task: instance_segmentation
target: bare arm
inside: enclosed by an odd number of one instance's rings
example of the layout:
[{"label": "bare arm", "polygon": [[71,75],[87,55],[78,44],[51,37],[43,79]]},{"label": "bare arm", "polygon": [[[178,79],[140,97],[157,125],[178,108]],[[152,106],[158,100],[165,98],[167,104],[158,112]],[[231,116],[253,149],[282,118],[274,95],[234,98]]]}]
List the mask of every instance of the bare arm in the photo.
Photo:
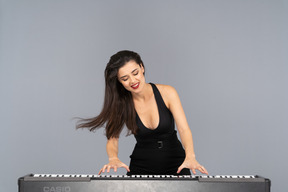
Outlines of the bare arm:
[{"label": "bare arm", "polygon": [[195,154],[194,149],[192,134],[187,121],[181,102],[177,92],[176,91],[173,87],[169,86],[164,86],[163,89],[164,94],[166,98],[168,107],[173,115],[174,118],[176,123],[177,129],[179,133],[181,141],[185,150],[186,157],[183,163],[178,169],[177,173],[181,173],[180,172],[183,168],[187,168],[191,169],[194,174],[196,174],[196,169],[200,171],[201,173],[208,174],[207,170],[201,165],[197,162]]},{"label": "bare arm", "polygon": [[115,170],[113,171],[116,172],[117,170],[117,168],[122,167],[126,169],[128,171],[130,171],[128,166],[119,160],[118,155],[118,138],[112,138],[108,140],[107,139],[106,149],[109,160],[109,163],[103,166],[103,167],[99,172],[99,174],[104,173],[107,169],[107,173],[109,173],[111,168]]},{"label": "bare arm", "polygon": [[107,154],[109,158],[109,160],[112,159],[117,159],[118,157],[118,145],[119,141],[118,143],[119,139],[117,138],[112,138],[108,140],[107,141],[106,148]]}]

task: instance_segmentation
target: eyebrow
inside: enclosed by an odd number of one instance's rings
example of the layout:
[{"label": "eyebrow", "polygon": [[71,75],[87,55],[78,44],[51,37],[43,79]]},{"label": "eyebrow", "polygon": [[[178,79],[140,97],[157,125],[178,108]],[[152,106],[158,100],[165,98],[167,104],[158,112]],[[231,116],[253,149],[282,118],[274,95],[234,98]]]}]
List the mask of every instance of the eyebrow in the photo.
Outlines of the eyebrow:
[{"label": "eyebrow", "polygon": [[[137,68],[135,69],[130,73],[133,73],[137,70],[139,69]],[[124,78],[128,75],[123,75],[125,76],[120,77],[120,79]]]}]

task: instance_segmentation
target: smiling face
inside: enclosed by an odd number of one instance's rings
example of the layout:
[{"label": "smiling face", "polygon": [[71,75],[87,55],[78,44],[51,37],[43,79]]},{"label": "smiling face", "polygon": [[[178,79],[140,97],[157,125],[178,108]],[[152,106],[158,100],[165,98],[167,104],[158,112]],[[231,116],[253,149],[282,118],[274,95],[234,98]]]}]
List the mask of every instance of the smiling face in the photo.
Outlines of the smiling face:
[{"label": "smiling face", "polygon": [[141,65],[140,65],[133,60],[132,60],[128,62],[122,67],[118,70],[118,79],[120,83],[124,86],[124,88],[132,93],[139,93],[143,88],[145,84],[144,67]]}]

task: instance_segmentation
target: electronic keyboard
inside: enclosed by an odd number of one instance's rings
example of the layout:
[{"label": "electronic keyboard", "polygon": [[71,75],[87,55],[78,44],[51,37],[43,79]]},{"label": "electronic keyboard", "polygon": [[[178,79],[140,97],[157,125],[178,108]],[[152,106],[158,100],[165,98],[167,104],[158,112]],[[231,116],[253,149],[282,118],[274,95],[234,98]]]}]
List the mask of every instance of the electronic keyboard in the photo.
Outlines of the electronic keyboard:
[{"label": "electronic keyboard", "polygon": [[148,192],[203,192],[270,192],[271,183],[269,179],[256,175],[223,175],[209,176],[203,175],[199,176],[193,175],[183,175],[179,176],[173,175],[134,175],[130,176],[124,175],[106,175],[72,174],[29,174],[18,179],[18,192],[111,192]]}]

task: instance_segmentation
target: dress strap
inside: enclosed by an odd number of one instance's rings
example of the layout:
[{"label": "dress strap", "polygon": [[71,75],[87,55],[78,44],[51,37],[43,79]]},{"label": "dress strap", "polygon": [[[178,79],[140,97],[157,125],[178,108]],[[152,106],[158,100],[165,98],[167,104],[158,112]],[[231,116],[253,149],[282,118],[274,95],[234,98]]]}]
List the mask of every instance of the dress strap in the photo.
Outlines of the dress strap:
[{"label": "dress strap", "polygon": [[156,101],[158,106],[160,105],[160,108],[165,109],[165,108],[168,109],[163,99],[163,97],[162,97],[160,92],[155,84],[151,83],[148,83],[152,86]]}]

